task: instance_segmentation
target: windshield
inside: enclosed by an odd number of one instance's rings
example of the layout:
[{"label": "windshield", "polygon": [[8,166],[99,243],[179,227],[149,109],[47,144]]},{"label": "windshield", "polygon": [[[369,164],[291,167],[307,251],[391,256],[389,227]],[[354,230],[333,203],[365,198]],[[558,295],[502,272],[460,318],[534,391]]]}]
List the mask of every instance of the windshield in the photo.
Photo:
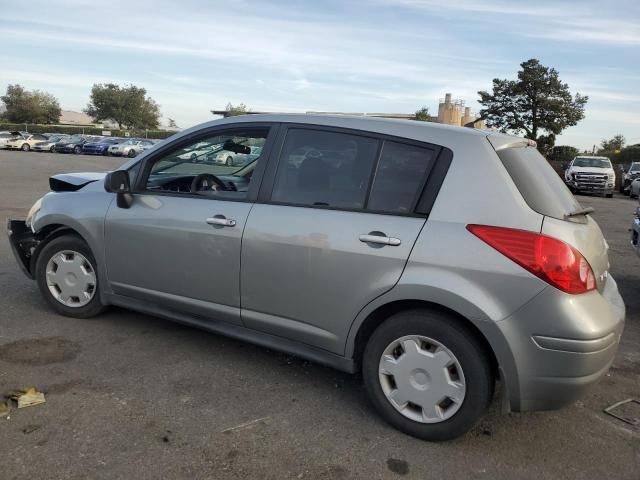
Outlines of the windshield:
[{"label": "windshield", "polygon": [[80,136],[71,136],[71,137],[64,139],[64,141],[70,143],[75,143],[80,142],[84,139]]},{"label": "windshield", "polygon": [[216,176],[225,175],[244,176],[244,170],[251,171],[256,160],[260,157],[267,133],[263,135],[221,135],[204,140],[177,150],[155,164],[151,172],[151,176],[168,175],[195,175],[203,173],[208,173]]},{"label": "windshield", "polygon": [[67,137],[59,136],[50,136],[47,141],[50,142],[57,142]]},{"label": "windshield", "polygon": [[610,160],[606,158],[588,157],[578,157],[574,160],[573,165],[575,167],[604,168],[612,168]]}]

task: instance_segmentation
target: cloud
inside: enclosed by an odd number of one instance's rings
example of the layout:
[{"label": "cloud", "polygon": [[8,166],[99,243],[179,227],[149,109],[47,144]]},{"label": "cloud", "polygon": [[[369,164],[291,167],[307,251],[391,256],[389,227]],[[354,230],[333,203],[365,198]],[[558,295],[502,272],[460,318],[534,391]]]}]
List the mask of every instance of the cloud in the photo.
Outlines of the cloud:
[{"label": "cloud", "polygon": [[[436,13],[443,15],[466,15],[476,23],[481,15],[482,23],[499,25],[499,32],[508,31],[513,34],[534,38],[565,42],[578,43],[582,42],[631,46],[640,45],[640,22],[621,19],[622,8],[610,9],[609,5],[583,1],[578,3],[564,1],[528,3],[487,0],[452,0],[445,2],[438,0],[379,0],[384,4],[408,8],[420,11]],[[505,23],[503,17],[512,17],[513,22]],[[612,16],[609,12],[616,12]]]},{"label": "cloud", "polygon": [[[176,119],[181,126],[208,119],[210,109],[224,107],[228,101],[247,104],[255,110],[301,111],[311,110],[411,112],[424,105],[436,112],[438,100],[448,91],[477,110],[477,91],[491,87],[492,78],[513,78],[520,62],[533,56],[557,68],[573,90],[590,96],[589,106],[606,111],[636,112],[640,72],[632,60],[638,46],[638,26],[631,20],[640,17],[637,0],[618,0],[615,10],[599,0],[579,2],[541,0],[526,3],[503,0],[364,0],[318,2],[227,0],[222,7],[203,0],[181,0],[179,8],[173,0],[110,0],[107,14],[96,15],[94,2],[76,0],[58,0],[53,10],[49,0],[29,0],[29,9],[48,13],[25,17],[20,0],[4,0],[0,25],[0,42],[5,46],[0,56],[0,82],[23,82],[27,88],[50,90],[67,106],[79,109],[86,104],[91,84],[99,82],[133,83],[146,87],[150,95],[160,103],[164,114]],[[570,130],[600,137],[592,117]],[[62,67],[57,56],[74,58],[71,68]],[[613,120],[612,128],[630,126]]]}]

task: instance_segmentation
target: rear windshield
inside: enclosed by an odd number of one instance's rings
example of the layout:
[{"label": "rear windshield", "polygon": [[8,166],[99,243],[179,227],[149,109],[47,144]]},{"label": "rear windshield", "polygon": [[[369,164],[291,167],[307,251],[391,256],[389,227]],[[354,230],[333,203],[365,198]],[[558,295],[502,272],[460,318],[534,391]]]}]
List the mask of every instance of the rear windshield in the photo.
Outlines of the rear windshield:
[{"label": "rear windshield", "polygon": [[560,219],[564,219],[566,215],[580,208],[579,204],[559,176],[543,156],[534,147],[525,147],[523,148],[511,148],[499,151],[498,155],[527,204],[535,211],[544,215]]}]

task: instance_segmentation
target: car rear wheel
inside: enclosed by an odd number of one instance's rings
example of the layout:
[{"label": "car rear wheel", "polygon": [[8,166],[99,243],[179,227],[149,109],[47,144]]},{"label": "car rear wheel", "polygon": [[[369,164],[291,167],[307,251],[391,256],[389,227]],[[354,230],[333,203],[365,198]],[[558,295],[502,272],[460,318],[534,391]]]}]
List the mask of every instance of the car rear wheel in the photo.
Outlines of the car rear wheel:
[{"label": "car rear wheel", "polygon": [[49,150],[52,154],[53,153],[55,152],[55,147],[53,146],[51,146]]},{"label": "car rear wheel", "polygon": [[79,154],[82,153],[82,147],[78,145],[76,146],[75,146],[73,151],[74,151],[75,154]]},{"label": "car rear wheel", "polygon": [[463,434],[472,428],[488,407],[493,393],[494,379],[489,358],[479,341],[454,317],[440,312],[424,310],[399,312],[391,317],[376,329],[367,343],[363,357],[362,370],[365,387],[374,405],[385,420],[400,431],[425,440],[440,441],[452,439]]},{"label": "car rear wheel", "polygon": [[225,164],[227,166],[232,166],[233,160],[231,156],[230,156],[228,157],[227,158]]},{"label": "car rear wheel", "polygon": [[30,149],[30,145],[26,143],[24,143],[21,147],[22,151],[28,152]]},{"label": "car rear wheel", "polygon": [[95,259],[91,251],[84,241],[75,235],[64,235],[53,240],[44,247],[37,258],[35,275],[41,293],[47,301],[57,312],[67,316],[79,318],[87,318],[99,314],[104,308],[98,290],[99,282]]}]

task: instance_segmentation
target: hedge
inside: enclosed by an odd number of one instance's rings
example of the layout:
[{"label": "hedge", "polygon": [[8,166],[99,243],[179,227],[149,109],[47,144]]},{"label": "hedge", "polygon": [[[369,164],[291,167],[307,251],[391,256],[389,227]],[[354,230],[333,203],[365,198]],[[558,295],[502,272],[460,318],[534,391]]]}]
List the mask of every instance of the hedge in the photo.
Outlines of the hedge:
[{"label": "hedge", "polygon": [[175,131],[159,130],[125,130],[113,129],[91,126],[48,125],[34,124],[26,124],[0,123],[0,131],[27,131],[31,133],[54,133],[71,134],[102,135],[103,131],[109,130],[112,137],[125,137],[125,132],[128,132],[130,137],[138,137],[156,139],[164,139],[176,133]]}]

